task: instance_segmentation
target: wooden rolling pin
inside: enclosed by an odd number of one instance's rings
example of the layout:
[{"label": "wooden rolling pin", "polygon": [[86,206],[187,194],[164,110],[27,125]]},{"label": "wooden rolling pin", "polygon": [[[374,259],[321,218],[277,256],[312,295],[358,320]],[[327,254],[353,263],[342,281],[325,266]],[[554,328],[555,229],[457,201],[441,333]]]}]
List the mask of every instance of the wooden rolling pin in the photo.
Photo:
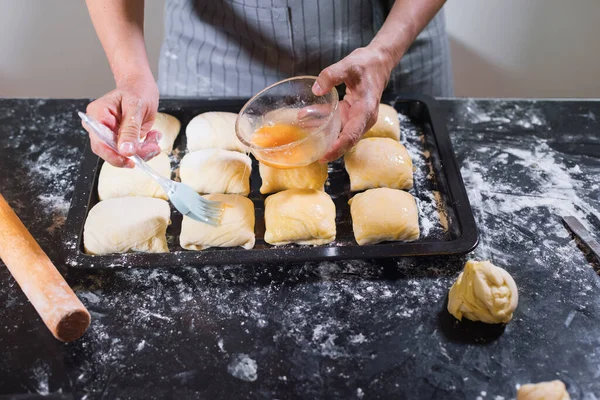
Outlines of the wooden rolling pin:
[{"label": "wooden rolling pin", "polygon": [[0,193],[0,257],[11,273],[52,334],[59,340],[66,342],[72,341],[82,336],[90,324],[90,314],[81,302],[45,253],[29,232]]}]

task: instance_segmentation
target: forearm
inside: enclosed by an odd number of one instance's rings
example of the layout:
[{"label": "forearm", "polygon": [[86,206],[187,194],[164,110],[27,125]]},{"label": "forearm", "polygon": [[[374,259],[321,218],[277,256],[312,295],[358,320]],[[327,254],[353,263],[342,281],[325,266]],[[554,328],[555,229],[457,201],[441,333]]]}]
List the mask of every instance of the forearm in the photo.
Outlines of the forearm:
[{"label": "forearm", "polygon": [[382,49],[389,58],[390,68],[395,67],[421,31],[424,29],[442,7],[446,0],[396,0],[391,10],[382,27],[373,40],[372,44]]},{"label": "forearm", "polygon": [[145,47],[143,26],[144,22],[144,0],[86,0],[89,13],[96,31],[107,57],[117,85],[135,77],[139,77],[153,79]]}]

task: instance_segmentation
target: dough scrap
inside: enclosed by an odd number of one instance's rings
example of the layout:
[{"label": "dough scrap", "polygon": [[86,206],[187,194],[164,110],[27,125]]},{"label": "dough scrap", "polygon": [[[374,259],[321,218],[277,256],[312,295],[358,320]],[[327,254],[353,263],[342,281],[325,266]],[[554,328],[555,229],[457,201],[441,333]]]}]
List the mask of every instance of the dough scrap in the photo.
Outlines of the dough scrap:
[{"label": "dough scrap", "polygon": [[168,154],[172,152],[174,143],[180,131],[181,123],[177,118],[169,114],[158,112],[155,117],[155,121],[151,129],[159,131],[162,135],[162,136],[158,144],[162,151]]},{"label": "dough scrap", "polygon": [[180,177],[182,182],[190,186],[199,193],[219,193],[248,195],[250,190],[250,175],[252,170],[251,159],[246,155],[238,152],[219,149],[202,149],[185,155],[180,164]]},{"label": "dough scrap", "polygon": [[[167,196],[165,192],[155,180],[143,171],[137,167],[132,169],[115,167],[106,162],[103,162],[98,180],[98,194],[100,201],[112,198],[137,196],[142,197],[154,197],[167,200]],[[165,153],[161,153],[147,162],[157,173],[168,178],[171,178],[171,166],[169,158]]]},{"label": "dough scrap", "polygon": [[385,188],[376,188],[357,194],[349,201],[355,239],[359,245],[375,244],[385,241],[413,241],[418,239],[420,234],[418,219],[418,210],[414,197],[408,193],[400,190]]},{"label": "dough scrap", "polygon": [[488,261],[479,261],[469,260],[457,280],[449,290],[448,311],[456,318],[461,321],[463,317],[473,321],[480,321],[491,324],[507,323],[511,320],[518,303],[518,291],[515,282],[510,274],[503,269],[494,265]]},{"label": "dough scrap", "polygon": [[405,147],[399,142],[393,139],[385,138],[368,138],[362,140],[344,156],[345,167],[350,177],[351,191],[359,191],[372,188],[387,187],[394,189],[410,189],[413,185],[413,170],[412,161]]},{"label": "dough scrap", "polygon": [[196,221],[184,215],[180,238],[180,244],[182,248],[190,250],[203,250],[212,247],[235,247],[240,246],[246,249],[253,249],[255,242],[255,236],[254,231],[255,219],[254,206],[252,201],[245,197],[237,195],[219,194],[204,195],[205,199],[222,202],[225,206],[219,226],[215,227],[201,222]]},{"label": "dough scrap", "polygon": [[268,194],[289,189],[313,189],[323,191],[325,183],[328,177],[327,164],[316,162],[307,166],[297,168],[285,169],[274,168],[259,162],[259,170],[262,181],[260,189],[260,193],[264,194]]},{"label": "dough scrap", "polygon": [[245,153],[247,152],[246,148],[237,137],[235,131],[235,125],[238,114],[226,112],[206,112],[194,117],[186,127],[187,147],[189,152],[193,152],[201,149],[212,148],[217,148]]},{"label": "dough scrap", "polygon": [[522,385],[517,392],[517,400],[570,400],[570,397],[563,382],[559,380],[555,380],[553,381]]},{"label": "dough scrap", "polygon": [[363,138],[378,137],[390,138],[399,141],[400,137],[400,125],[398,113],[394,108],[386,104],[380,104],[379,106],[378,117],[376,123],[370,130],[366,132]]},{"label": "dough scrap", "polygon": [[290,189],[269,196],[265,201],[265,220],[266,230],[264,236],[265,242],[274,245],[282,245],[292,243],[314,245],[320,245],[329,243],[335,240],[336,234],[335,218],[336,214],[335,206],[329,195],[322,191],[311,189]]},{"label": "dough scrap", "polygon": [[146,197],[120,197],[99,202],[89,211],[84,228],[84,249],[86,253],[94,255],[103,255],[116,253],[139,252],[156,253],[169,252],[166,237],[166,230],[170,222],[170,208],[168,203],[161,199]]}]

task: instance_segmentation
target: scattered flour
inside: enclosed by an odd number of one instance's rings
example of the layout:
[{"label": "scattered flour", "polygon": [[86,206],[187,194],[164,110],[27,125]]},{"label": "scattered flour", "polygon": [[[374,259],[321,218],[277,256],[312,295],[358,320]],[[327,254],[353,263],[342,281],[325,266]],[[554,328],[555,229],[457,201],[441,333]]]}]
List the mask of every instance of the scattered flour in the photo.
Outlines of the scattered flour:
[{"label": "scattered flour", "polygon": [[[464,115],[467,121],[471,124],[488,124],[488,126],[501,130],[508,124],[512,123],[529,130],[545,126],[545,119],[541,111],[534,107],[523,107],[517,104],[513,104],[508,108],[504,102],[496,102],[484,110],[475,100],[469,98],[464,104]],[[536,102],[532,101],[533,105]]]},{"label": "scattered flour", "polygon": [[236,354],[232,359],[228,366],[227,371],[233,376],[241,380],[249,382],[253,382],[257,380],[257,362],[245,354]]}]

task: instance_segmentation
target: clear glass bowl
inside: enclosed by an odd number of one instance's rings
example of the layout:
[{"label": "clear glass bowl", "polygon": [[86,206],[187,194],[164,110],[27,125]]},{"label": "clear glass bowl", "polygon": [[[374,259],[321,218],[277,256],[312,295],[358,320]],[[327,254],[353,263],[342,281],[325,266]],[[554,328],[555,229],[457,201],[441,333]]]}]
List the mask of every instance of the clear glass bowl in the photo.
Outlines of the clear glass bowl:
[{"label": "clear glass bowl", "polygon": [[239,139],[257,159],[263,163],[276,168],[293,168],[308,165],[322,158],[338,137],[341,127],[338,92],[335,88],[323,96],[317,96],[312,93],[312,87],[317,77],[312,76],[299,76],[280,81],[264,89],[247,102],[240,112],[236,122],[236,134]]}]

